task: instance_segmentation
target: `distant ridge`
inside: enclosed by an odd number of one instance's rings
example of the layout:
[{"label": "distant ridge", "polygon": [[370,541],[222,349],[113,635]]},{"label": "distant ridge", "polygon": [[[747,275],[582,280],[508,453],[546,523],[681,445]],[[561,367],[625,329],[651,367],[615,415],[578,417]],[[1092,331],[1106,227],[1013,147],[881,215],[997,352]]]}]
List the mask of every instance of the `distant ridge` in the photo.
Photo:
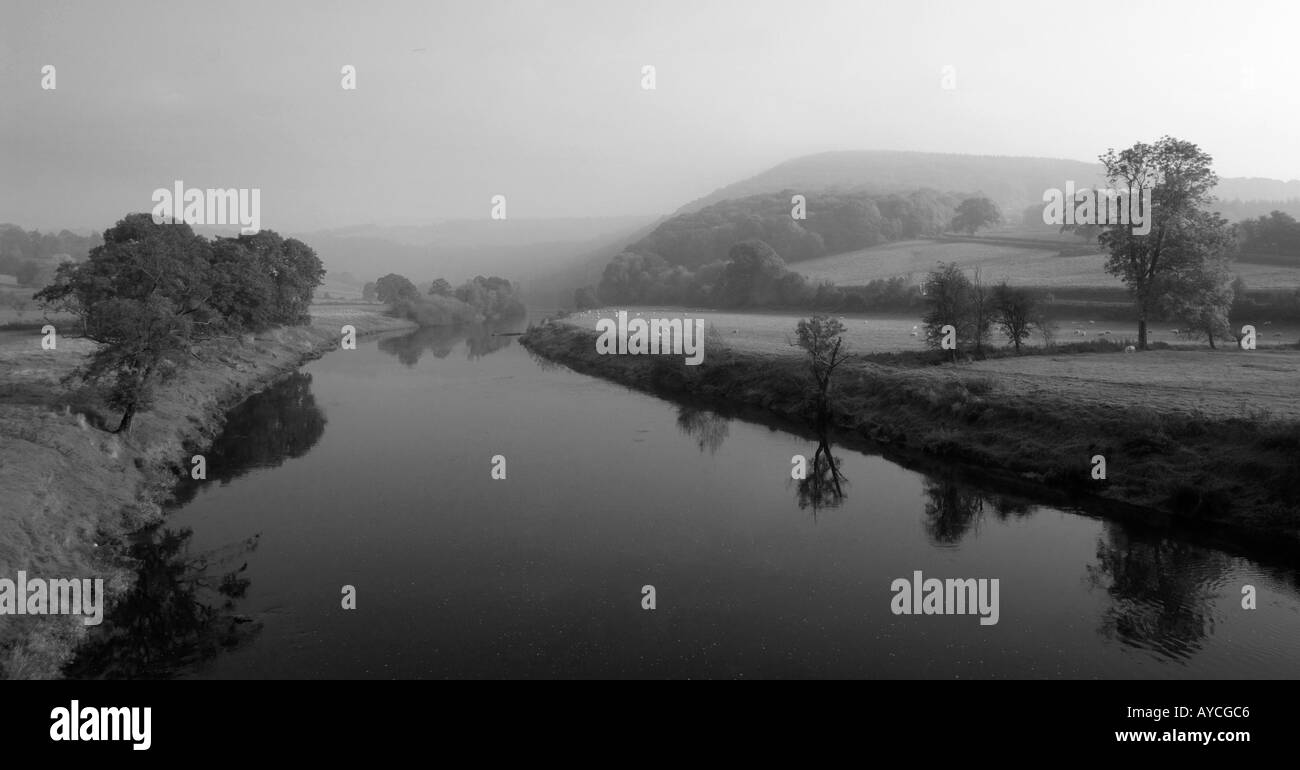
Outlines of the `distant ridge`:
[{"label": "distant ridge", "polygon": [[[748,178],[726,186],[682,206],[675,213],[690,213],[720,201],[785,190],[859,189],[876,193],[907,192],[923,187],[945,192],[983,193],[1008,211],[1017,211],[1041,200],[1044,189],[1060,187],[1069,179],[1081,186],[1104,182],[1100,163],[1055,158],[979,155],[875,150],[871,151],[832,151],[794,158]],[[1300,199],[1300,180],[1285,181],[1263,178],[1222,178],[1215,194],[1223,200],[1259,201]]]}]

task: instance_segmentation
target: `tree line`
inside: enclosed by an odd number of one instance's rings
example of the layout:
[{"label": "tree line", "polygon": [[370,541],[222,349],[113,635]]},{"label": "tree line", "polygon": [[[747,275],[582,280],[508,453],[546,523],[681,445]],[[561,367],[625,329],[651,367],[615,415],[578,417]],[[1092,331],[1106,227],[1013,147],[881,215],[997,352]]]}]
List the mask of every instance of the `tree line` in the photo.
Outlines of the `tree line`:
[{"label": "tree line", "polygon": [[727,260],[732,245],[747,240],[762,240],[791,263],[901,240],[940,235],[952,225],[961,201],[960,196],[924,189],[906,195],[832,191],[806,196],[805,219],[792,218],[792,196],[800,191],[791,190],[722,201],[695,212],[674,216],[628,248],[627,252],[657,255],[673,265],[680,265],[693,270],[712,262]]},{"label": "tree line", "polygon": [[771,245],[759,239],[750,239],[732,245],[724,259],[712,261],[693,270],[683,265],[672,265],[658,255],[625,251],[615,256],[605,268],[598,286],[581,287],[575,291],[574,302],[579,310],[610,304],[656,304],[737,308],[813,308],[851,312],[879,309],[904,310],[917,308],[922,301],[918,287],[906,276],[877,280],[862,287],[840,288],[829,282],[811,282],[804,276],[788,268],[785,261]]},{"label": "tree line", "polygon": [[278,325],[300,325],[310,321],[308,310],[314,290],[321,284],[326,271],[314,251],[300,240],[283,238],[271,230],[230,238],[207,240],[185,224],[155,224],[148,213],[127,215],[103,234],[103,244],[90,250],[85,262],[60,264],[51,284],[35,295],[46,307],[76,315],[84,336],[100,344],[86,365],[73,374],[76,378],[105,387],[108,406],[123,412],[117,431],[128,430],[136,413],[149,407],[156,384],[174,373],[192,354],[192,345],[205,339],[259,331]]},{"label": "tree line", "polygon": [[435,279],[424,292],[405,276],[391,273],[363,286],[363,298],[388,303],[393,315],[411,320],[423,327],[454,326],[513,319],[525,316],[526,310],[520,291],[509,280],[495,276],[488,277],[478,276],[453,289],[450,283],[442,278]]},{"label": "tree line", "polygon": [[89,236],[81,236],[65,229],[57,233],[43,233],[37,230],[26,231],[16,225],[6,224],[0,226],[0,274],[15,276],[20,286],[45,286],[52,278],[58,262],[62,257],[74,261],[84,260],[92,248],[101,242],[100,234],[94,232]]},{"label": "tree line", "polygon": [[[1233,277],[1229,266],[1243,241],[1273,249],[1288,248],[1297,233],[1294,219],[1280,212],[1235,226],[1214,210],[1213,190],[1218,181],[1210,155],[1191,142],[1164,135],[1154,143],[1139,143],[1120,151],[1111,149],[1099,157],[1111,188],[1152,190],[1151,230],[1139,235],[1132,224],[1068,225],[1061,228],[1096,240],[1106,253],[1105,271],[1123,280],[1132,298],[1138,327],[1138,349],[1148,349],[1149,324],[1155,320],[1178,320],[1181,328],[1206,339],[1213,348],[1217,339],[1237,338],[1228,320],[1235,301],[1244,291],[1244,283]],[[930,307],[925,317],[928,342],[937,347],[943,325],[954,326],[961,348],[981,352],[991,319],[996,319],[1019,349],[1020,317],[1028,319],[1030,327],[1041,324],[1040,300],[1029,293],[1003,285],[991,291],[982,285],[976,272],[973,282],[954,266],[941,266],[926,282]]]}]

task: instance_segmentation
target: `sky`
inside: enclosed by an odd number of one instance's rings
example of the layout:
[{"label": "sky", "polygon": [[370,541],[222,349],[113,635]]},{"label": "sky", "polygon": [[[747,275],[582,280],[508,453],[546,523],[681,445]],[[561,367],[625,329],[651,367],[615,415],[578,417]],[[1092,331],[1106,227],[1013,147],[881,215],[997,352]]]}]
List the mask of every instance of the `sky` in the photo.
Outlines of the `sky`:
[{"label": "sky", "polygon": [[[290,232],[365,223],[416,223],[490,216],[492,195],[506,195],[509,218],[657,215],[796,156],[832,150],[877,149],[1095,159],[1102,151],[1169,134],[1195,142],[1214,156],[1219,175],[1300,179],[1299,107],[1300,2],[1158,2],[1094,3],[705,0],[453,0],[338,2],[82,2],[0,0],[0,220],[37,228],[105,228],[129,211],[150,211],[154,189],[174,186],[260,188],[263,226]],[[356,89],[342,89],[344,65],[356,68]],[[55,66],[55,89],[42,89],[43,66]],[[655,67],[655,89],[642,88],[645,65]]]}]

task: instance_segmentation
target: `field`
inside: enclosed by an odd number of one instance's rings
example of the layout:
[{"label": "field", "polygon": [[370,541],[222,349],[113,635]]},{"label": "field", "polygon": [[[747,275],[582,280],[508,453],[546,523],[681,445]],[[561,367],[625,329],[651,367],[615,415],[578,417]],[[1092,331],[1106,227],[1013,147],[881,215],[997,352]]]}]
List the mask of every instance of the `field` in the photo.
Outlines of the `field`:
[{"label": "field", "polygon": [[[564,319],[566,323],[592,329],[601,317],[613,318],[618,309],[628,310],[629,317],[704,318],[706,327],[715,326],[730,348],[758,353],[781,354],[793,352],[791,344],[798,321],[811,313],[749,313],[669,308],[629,307],[625,308],[607,308],[575,313]],[[861,354],[925,349],[918,316],[898,316],[847,314],[839,316],[846,327],[845,341],[850,351]],[[1100,337],[1137,340],[1136,322],[1092,321],[1085,315],[1058,321],[1057,342],[1074,342]],[[1272,324],[1260,328],[1259,347],[1267,347],[1294,343],[1300,336],[1300,324]],[[1190,342],[1175,332],[1173,324],[1159,324],[1149,328],[1150,341],[1187,345],[1194,348],[1205,347],[1204,343]],[[1042,345],[1042,340],[1036,337],[1027,343],[1032,346]],[[1006,342],[995,333],[994,344],[1001,345]]]},{"label": "field", "polygon": [[[863,285],[873,280],[904,276],[917,282],[939,262],[954,262],[965,268],[979,267],[985,283],[997,283],[1005,278],[1010,284],[1047,288],[1101,288],[1123,290],[1123,282],[1105,272],[1105,256],[1100,253],[1077,256],[1058,256],[1056,251],[1040,248],[1023,248],[1005,245],[957,242],[906,241],[794,263],[788,267],[813,281],[829,281],[842,286]],[[1244,263],[1235,263],[1232,272],[1241,276],[1251,290],[1300,288],[1300,268]]]},{"label": "field", "polygon": [[1048,355],[978,361],[960,367],[966,374],[986,373],[994,378],[1000,388],[1012,393],[1068,399],[1076,405],[1092,406],[1099,410],[1153,408],[1165,413],[1200,414],[1220,419],[1265,417],[1300,421],[1300,351],[1292,349],[1261,349],[1249,352],[1232,349],[1214,351],[1205,348],[1149,351],[1141,354],[1116,353],[1062,356]]}]

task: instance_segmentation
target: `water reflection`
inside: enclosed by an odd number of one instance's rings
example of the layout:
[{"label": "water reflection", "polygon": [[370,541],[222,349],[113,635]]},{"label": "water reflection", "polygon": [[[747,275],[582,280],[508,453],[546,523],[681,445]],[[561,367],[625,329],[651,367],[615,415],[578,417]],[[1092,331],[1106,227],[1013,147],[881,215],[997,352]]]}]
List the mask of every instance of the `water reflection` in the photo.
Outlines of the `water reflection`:
[{"label": "water reflection", "polygon": [[828,433],[823,430],[819,435],[818,442],[811,464],[806,467],[804,478],[797,480],[796,501],[801,511],[811,507],[814,517],[822,508],[834,508],[842,504],[845,496],[844,487],[848,484],[847,479],[840,469],[840,460],[833,455]]},{"label": "water reflection", "polygon": [[275,467],[288,459],[303,456],[318,442],[324,433],[326,419],[311,390],[311,375],[297,371],[248,399],[229,414],[223,431],[206,454],[208,481],[192,480],[186,475],[174,493],[175,505],[184,505],[192,500],[203,485],[215,481],[225,484],[255,468]]},{"label": "water reflection", "polygon": [[700,451],[708,450],[710,454],[716,454],[728,435],[730,419],[710,410],[687,406],[682,406],[678,409],[676,424],[681,431],[694,439]]},{"label": "water reflection", "polygon": [[1170,658],[1186,658],[1198,650],[1215,625],[1212,600],[1232,565],[1230,557],[1221,552],[1174,540],[1158,534],[1148,535],[1107,522],[1097,544],[1097,563],[1087,568],[1090,585],[1105,591],[1113,601],[1103,614],[1100,632],[1127,645],[1151,650]]},{"label": "water reflection", "polygon": [[72,678],[169,678],[185,668],[246,643],[256,635],[262,624],[234,612],[235,600],[243,597],[248,587],[246,555],[257,548],[259,535],[220,549],[193,557],[188,554],[189,529],[174,530],[157,526],[130,548],[138,567],[137,582],[131,591],[90,635],[63,673]]},{"label": "water reflection", "polygon": [[404,336],[379,339],[378,346],[381,351],[396,356],[406,367],[414,367],[426,352],[432,353],[436,359],[443,359],[452,353],[458,343],[464,341],[468,360],[475,360],[512,345],[516,337],[509,333],[514,327],[509,324],[481,324],[461,327],[424,327]]},{"label": "water reflection", "polygon": [[923,488],[924,502],[923,527],[932,544],[941,547],[955,547],[969,533],[976,530],[985,510],[986,498],[977,490],[961,482],[953,472],[926,477]]}]

